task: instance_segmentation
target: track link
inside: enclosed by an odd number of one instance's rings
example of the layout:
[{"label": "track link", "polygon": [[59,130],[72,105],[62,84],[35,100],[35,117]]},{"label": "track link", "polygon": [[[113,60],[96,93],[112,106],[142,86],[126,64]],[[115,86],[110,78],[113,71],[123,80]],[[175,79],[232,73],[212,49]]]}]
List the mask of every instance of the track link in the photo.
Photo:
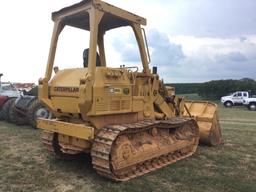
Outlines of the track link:
[{"label": "track link", "polygon": [[49,153],[54,155],[56,158],[61,159],[71,159],[73,158],[72,155],[80,154],[80,153],[84,152],[84,149],[71,145],[59,142],[58,139],[58,134],[53,132],[45,131],[44,130],[41,137],[44,145]]},{"label": "track link", "polygon": [[[136,123],[117,125],[110,125],[105,127],[100,130],[94,141],[91,153],[93,166],[97,171],[101,175],[116,181],[125,181],[145,174],[185,158],[193,154],[196,150],[199,140],[199,135],[197,123],[193,119],[183,118],[172,118],[174,119],[159,121],[144,121]],[[129,156],[135,152],[131,149],[128,144],[122,144],[125,142],[129,143],[131,141],[120,138],[140,138],[140,136],[147,135],[149,132],[152,136],[152,137],[160,140],[156,142],[158,146],[156,149],[148,159],[136,159],[139,154],[133,156],[136,158],[129,162]],[[137,153],[144,150],[145,146],[147,147],[153,144],[149,141],[143,142],[143,137],[141,137],[141,141],[137,141],[142,145],[138,147]],[[121,145],[125,146],[121,154],[124,160],[123,162],[118,162],[117,159],[121,156],[117,148]],[[157,136],[158,132],[167,132],[172,138],[166,138],[166,135]],[[161,141],[162,142],[166,144],[161,147]],[[186,132],[187,130],[191,130],[191,132]]]}]

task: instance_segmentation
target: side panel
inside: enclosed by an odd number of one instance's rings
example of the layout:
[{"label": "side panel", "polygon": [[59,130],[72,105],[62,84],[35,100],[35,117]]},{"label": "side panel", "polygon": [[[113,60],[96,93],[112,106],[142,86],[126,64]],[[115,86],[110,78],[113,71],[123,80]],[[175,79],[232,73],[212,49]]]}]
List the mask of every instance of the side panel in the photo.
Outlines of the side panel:
[{"label": "side panel", "polygon": [[139,113],[126,113],[124,114],[117,114],[109,115],[93,116],[89,117],[89,120],[91,123],[97,130],[95,130],[95,134],[98,130],[98,129],[102,128],[107,125],[120,124],[132,123],[144,120],[140,117]]},{"label": "side panel", "polygon": [[98,67],[96,71],[95,81],[93,89],[93,101],[92,110],[88,114],[88,116],[108,115],[113,114],[127,113],[132,112],[132,86],[127,74],[127,70],[123,69],[116,69],[112,68]]}]

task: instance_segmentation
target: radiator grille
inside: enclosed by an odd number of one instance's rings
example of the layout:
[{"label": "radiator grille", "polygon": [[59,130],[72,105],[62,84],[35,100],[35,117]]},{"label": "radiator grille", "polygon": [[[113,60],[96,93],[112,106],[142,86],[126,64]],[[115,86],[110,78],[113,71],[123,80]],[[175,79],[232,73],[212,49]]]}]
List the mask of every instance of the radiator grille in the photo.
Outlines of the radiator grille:
[{"label": "radiator grille", "polygon": [[129,110],[130,108],[130,100],[122,100],[121,103],[121,110]]},{"label": "radiator grille", "polygon": [[97,102],[96,107],[96,111],[108,111],[108,106],[106,102]]},{"label": "radiator grille", "polygon": [[106,100],[103,99],[101,100],[96,101],[96,111],[102,112],[109,111],[117,111],[130,110],[131,106],[129,105],[131,104],[130,100],[121,100],[119,99],[106,101]]},{"label": "radiator grille", "polygon": [[112,100],[110,103],[110,110],[113,111],[119,111],[120,109],[120,100]]}]

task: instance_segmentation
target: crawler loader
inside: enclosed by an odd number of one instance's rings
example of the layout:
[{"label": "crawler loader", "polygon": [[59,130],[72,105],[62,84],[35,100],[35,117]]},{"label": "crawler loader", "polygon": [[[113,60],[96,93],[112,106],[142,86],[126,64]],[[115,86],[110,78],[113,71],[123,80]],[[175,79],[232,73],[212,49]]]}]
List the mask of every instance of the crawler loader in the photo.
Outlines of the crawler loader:
[{"label": "crawler loader", "polygon": [[[217,118],[216,106],[211,105],[210,110],[208,103],[201,103],[206,108],[198,114],[196,109],[189,111],[189,108],[195,107],[196,103],[186,103],[183,98],[175,97],[169,87],[165,87],[157,72],[156,66],[152,71],[149,67],[150,60],[145,33],[142,26],[146,25],[146,19],[99,0],[85,0],[79,3],[63,9],[52,14],[54,26],[45,76],[39,80],[39,99],[54,113],[55,119],[41,119],[37,120],[38,127],[43,130],[42,141],[49,151],[59,157],[83,153],[90,153],[93,166],[100,175],[116,181],[125,181],[165,166],[192,155],[196,151],[199,141],[199,121],[206,121],[206,140],[211,132],[219,128]],[[134,33],[138,46],[143,70],[139,71],[137,66],[115,68],[107,66],[104,45],[104,34],[121,27],[130,27]],[[81,64],[81,68],[61,69],[53,65],[59,36],[65,26],[71,26],[89,32],[89,48],[83,52],[84,60]],[[204,113],[206,117],[201,117]]]}]

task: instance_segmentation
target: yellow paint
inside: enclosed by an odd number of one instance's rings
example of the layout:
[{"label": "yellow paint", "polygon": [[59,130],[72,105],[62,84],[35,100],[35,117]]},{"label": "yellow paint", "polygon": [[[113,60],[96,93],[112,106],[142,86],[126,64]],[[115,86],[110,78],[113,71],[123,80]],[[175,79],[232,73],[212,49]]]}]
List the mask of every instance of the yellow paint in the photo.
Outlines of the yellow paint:
[{"label": "yellow paint", "polygon": [[38,118],[37,123],[38,128],[48,131],[54,132],[77,138],[88,140],[93,140],[94,136],[94,128],[83,124],[77,124],[64,122],[56,120],[40,119],[39,120]]}]

